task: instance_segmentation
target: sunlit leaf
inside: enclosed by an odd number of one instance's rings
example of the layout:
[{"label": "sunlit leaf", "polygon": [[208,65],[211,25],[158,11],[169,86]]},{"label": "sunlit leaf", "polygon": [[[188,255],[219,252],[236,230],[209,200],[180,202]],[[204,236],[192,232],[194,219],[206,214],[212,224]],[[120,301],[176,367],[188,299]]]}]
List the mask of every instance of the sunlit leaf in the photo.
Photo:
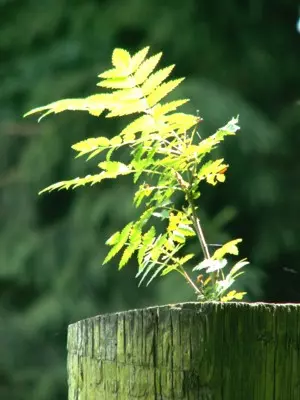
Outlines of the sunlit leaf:
[{"label": "sunlit leaf", "polygon": [[131,63],[131,69],[130,67],[131,73],[134,73],[139,67],[146,57],[149,50],[149,46],[148,46],[139,51],[135,54],[132,56]]},{"label": "sunlit leaf", "polygon": [[112,63],[115,68],[118,69],[126,71],[129,68],[131,60],[131,57],[128,51],[120,48],[116,48],[113,52],[112,57]]},{"label": "sunlit leaf", "polygon": [[141,88],[143,92],[144,96],[146,96],[159,86],[170,74],[172,71],[175,65],[170,66],[162,69],[152,74],[143,84]]},{"label": "sunlit leaf", "polygon": [[152,107],[162,99],[165,97],[181,83],[184,79],[185,78],[181,78],[173,80],[172,80],[161,85],[152,93],[147,97],[147,102],[150,108],[151,107]]},{"label": "sunlit leaf", "polygon": [[129,173],[132,172],[131,168],[124,164],[124,163],[113,161],[104,161],[100,163],[99,162],[99,167],[105,170],[110,174],[113,176],[118,175],[124,175]]},{"label": "sunlit leaf", "polygon": [[219,260],[223,258],[225,254],[229,254],[238,255],[238,249],[236,245],[241,242],[242,242],[242,239],[235,239],[225,244],[219,249],[217,249],[214,253],[212,257],[215,260]]},{"label": "sunlit leaf", "polygon": [[105,243],[106,245],[110,245],[111,246],[117,243],[118,243],[120,236],[120,232],[117,232],[113,234]]},{"label": "sunlit leaf", "polygon": [[227,260],[225,259],[216,260],[210,259],[205,259],[194,267],[192,271],[206,270],[206,273],[209,273],[217,271],[224,268],[227,264]]},{"label": "sunlit leaf", "polygon": [[235,277],[238,272],[239,271],[245,266],[249,264],[250,263],[246,260],[248,259],[243,259],[239,261],[238,261],[231,269],[229,273],[230,276]]},{"label": "sunlit leaf", "polygon": [[137,224],[132,230],[129,237],[129,241],[128,245],[125,249],[121,258],[119,265],[119,269],[123,268],[128,262],[129,260],[138,248],[141,242],[142,238],[142,233],[140,228]]},{"label": "sunlit leaf", "polygon": [[85,154],[93,151],[99,148],[100,147],[106,147],[110,145],[110,141],[108,138],[104,137],[99,137],[95,138],[90,138],[77,143],[73,145],[72,144],[72,149],[83,154]]},{"label": "sunlit leaf", "polygon": [[182,105],[188,102],[190,100],[188,99],[184,99],[180,100],[177,100],[166,103],[162,105],[160,103],[155,105],[153,109],[153,114],[155,118],[157,118],[170,112],[175,110]]},{"label": "sunlit leaf", "polygon": [[113,246],[107,255],[103,262],[103,264],[105,264],[113,258],[124,246],[127,241],[128,238],[133,225],[133,222],[129,222],[121,232],[118,238],[118,242]]},{"label": "sunlit leaf", "polygon": [[233,290],[231,291],[225,295],[226,296],[221,297],[221,301],[224,302],[228,302],[234,300],[242,300],[243,298],[247,293],[245,292],[236,292],[236,290]]},{"label": "sunlit leaf", "polygon": [[159,53],[147,59],[141,64],[137,70],[134,75],[134,79],[135,79],[137,85],[141,85],[147,78],[150,75],[157,65],[163,53]]},{"label": "sunlit leaf", "polygon": [[138,252],[138,261],[139,265],[141,265],[143,261],[144,255],[145,257],[146,252],[151,244],[152,244],[155,237],[156,232],[154,226],[153,226],[143,235],[142,240],[142,244]]}]

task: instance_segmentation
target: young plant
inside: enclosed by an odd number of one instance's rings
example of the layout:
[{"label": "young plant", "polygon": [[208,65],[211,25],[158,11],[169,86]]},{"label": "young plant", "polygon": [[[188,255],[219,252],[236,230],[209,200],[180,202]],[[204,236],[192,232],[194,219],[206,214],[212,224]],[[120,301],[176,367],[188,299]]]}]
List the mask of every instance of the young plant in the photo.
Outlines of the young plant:
[{"label": "young plant", "polygon": [[[89,184],[93,185],[105,179],[114,179],[123,175],[132,175],[134,183],[140,182],[134,195],[134,206],[143,208],[136,221],[131,221],[122,229],[111,236],[106,243],[110,249],[105,259],[104,264],[120,253],[119,269],[123,268],[132,256],[136,256],[138,267],[137,276],[141,283],[146,280],[148,285],[158,275],[164,276],[171,272],[176,272],[182,275],[195,292],[198,300],[214,300],[229,301],[235,299],[242,299],[245,293],[238,293],[230,288],[238,276],[242,274],[241,270],[248,262],[244,259],[237,262],[225,273],[228,254],[237,255],[239,239],[228,242],[211,254],[207,244],[199,216],[197,201],[200,195],[200,186],[205,182],[213,186],[220,182],[224,182],[228,166],[223,159],[206,159],[226,136],[235,135],[238,129],[238,121],[235,117],[223,127],[209,137],[201,139],[196,129],[202,120],[199,116],[177,111],[188,99],[165,102],[164,98],[182,82],[184,78],[167,80],[175,65],[154,71],[163,53],[146,58],[150,47],[146,47],[132,56],[124,49],[114,49],[112,56],[112,68],[99,75],[101,79],[97,85],[108,90],[82,99],[65,99],[31,110],[25,116],[40,112],[44,112],[39,120],[52,113],[56,114],[66,110],[77,110],[86,111],[97,117],[106,112],[106,118],[134,115],[134,119],[117,135],[110,139],[106,137],[96,137],[87,139],[73,145],[78,157],[85,156],[88,160],[101,155],[104,159],[98,164],[99,170],[95,174],[56,183],[39,192],[75,188]],[[193,236],[197,237],[202,255],[185,254],[186,243]],[[118,150],[124,146],[130,154],[130,162],[126,163],[112,160]],[[177,208],[175,200],[181,194],[183,206]],[[158,232],[155,220],[161,220],[164,228]],[[193,279],[191,271],[200,271],[202,274]],[[186,267],[193,262],[195,267]]]}]

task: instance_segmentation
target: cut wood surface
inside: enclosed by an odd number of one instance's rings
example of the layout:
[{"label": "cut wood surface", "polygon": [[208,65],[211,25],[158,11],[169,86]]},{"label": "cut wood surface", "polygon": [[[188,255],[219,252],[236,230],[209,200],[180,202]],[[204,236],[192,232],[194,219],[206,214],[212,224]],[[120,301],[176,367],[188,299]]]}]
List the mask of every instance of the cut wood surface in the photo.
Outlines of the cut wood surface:
[{"label": "cut wood surface", "polygon": [[80,321],[69,326],[68,335],[68,366],[69,400],[172,400],[300,400],[300,305],[288,304],[242,303],[184,303],[102,315]]}]

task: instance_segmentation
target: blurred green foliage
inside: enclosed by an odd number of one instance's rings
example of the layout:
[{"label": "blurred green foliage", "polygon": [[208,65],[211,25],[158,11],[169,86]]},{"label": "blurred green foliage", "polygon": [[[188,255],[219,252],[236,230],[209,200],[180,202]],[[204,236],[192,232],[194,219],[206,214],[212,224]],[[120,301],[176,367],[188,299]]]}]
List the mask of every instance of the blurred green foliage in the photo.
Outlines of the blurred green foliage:
[{"label": "blurred green foliage", "polygon": [[300,110],[296,102],[300,97],[299,58],[299,34],[295,28],[298,9],[294,1],[274,0],[271,4],[257,0],[241,3],[236,0],[215,3],[193,0],[111,1],[21,0],[1,0],[0,5],[0,75],[1,79],[0,106],[0,261],[0,339],[1,347],[0,370],[0,398],[50,400],[66,399],[66,330],[68,324],[82,318],[109,311],[189,299],[189,290],[175,277],[148,288],[138,288],[134,280],[135,264],[118,274],[114,266],[100,268],[105,252],[104,240],[134,217],[135,211],[131,203],[132,187],[124,177],[117,185],[105,184],[93,189],[54,193],[38,197],[37,192],[48,184],[88,173],[90,165],[74,159],[69,145],[86,137],[103,135],[112,136],[122,128],[118,121],[99,119],[84,114],[68,113],[47,119],[38,125],[34,119],[22,120],[21,115],[31,108],[60,98],[85,96],[94,91],[97,74],[107,68],[112,49],[120,46],[133,51],[150,44],[153,52],[163,50],[166,64],[175,63],[177,75],[188,77],[177,97],[191,97],[193,110],[198,109],[204,119],[202,135],[220,126],[233,115],[239,114],[242,130],[237,139],[230,142],[221,150],[231,165],[226,184],[213,191],[204,191],[201,201],[205,206],[201,213],[208,241],[212,243],[222,243],[232,237],[244,237],[241,256],[248,256],[252,263],[244,277],[243,287],[250,293],[249,300],[299,301],[299,206],[300,202],[299,173]]}]

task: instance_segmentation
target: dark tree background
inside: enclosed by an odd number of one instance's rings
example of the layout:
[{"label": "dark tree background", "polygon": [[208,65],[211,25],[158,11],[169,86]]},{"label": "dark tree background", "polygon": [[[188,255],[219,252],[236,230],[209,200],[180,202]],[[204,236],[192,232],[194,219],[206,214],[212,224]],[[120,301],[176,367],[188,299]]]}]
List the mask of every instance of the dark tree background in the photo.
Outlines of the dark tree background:
[{"label": "dark tree background", "polygon": [[300,195],[299,177],[300,107],[297,102],[300,97],[300,35],[297,31],[298,5],[295,0],[247,1],[228,0],[224,2],[191,0],[68,1],[64,0],[0,0],[0,7],[0,218],[0,398],[16,400],[66,400],[66,330],[68,324],[82,318],[105,312],[192,299],[194,294],[175,276],[155,283],[148,288],[137,288],[134,261],[120,273],[114,266],[100,267],[106,252],[104,240],[134,216],[131,200],[132,186],[126,179],[88,189],[36,196],[40,189],[55,181],[82,175],[93,166],[75,159],[69,145],[86,137],[101,135],[111,136],[122,127],[122,121],[98,119],[83,113],[66,113],[37,122],[35,118],[22,120],[23,113],[36,106],[67,97],[82,97],[96,92],[97,74],[109,66],[111,53],[115,47],[124,47],[133,52],[149,44],[154,52],[164,50],[163,64],[177,64],[176,75],[188,77],[176,94],[191,97],[191,111],[198,110],[205,121],[203,126],[207,133],[225,124],[228,119],[239,114],[242,129],[238,136],[224,144],[221,151],[231,165],[226,184],[215,189],[207,188],[203,191],[201,212],[209,242],[222,242],[228,238],[243,237],[242,256],[248,256],[252,263],[239,286],[248,290],[249,301],[300,302],[300,217],[299,213]]}]

